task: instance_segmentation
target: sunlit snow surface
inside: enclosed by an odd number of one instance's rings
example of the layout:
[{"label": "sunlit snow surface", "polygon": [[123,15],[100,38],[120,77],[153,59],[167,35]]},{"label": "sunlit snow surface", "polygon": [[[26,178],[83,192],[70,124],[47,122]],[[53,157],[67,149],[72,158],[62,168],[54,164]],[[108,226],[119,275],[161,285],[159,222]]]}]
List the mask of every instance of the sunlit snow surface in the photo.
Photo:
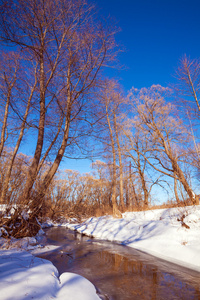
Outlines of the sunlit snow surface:
[{"label": "sunlit snow surface", "polygon": [[99,300],[94,287],[88,280],[76,274],[70,273],[63,273],[58,279],[58,272],[51,262],[36,257],[25,251],[19,251],[15,250],[0,250],[0,300],[26,300],[35,299],[46,300],[51,299],[64,300]]},{"label": "sunlit snow surface", "polygon": [[[140,212],[130,212],[124,213],[122,219],[115,219],[110,216],[95,218],[91,218],[81,224],[68,224],[69,229],[75,229],[79,232],[100,239],[115,241],[120,243],[151,254],[164,259],[181,265],[195,270],[200,271],[200,205],[194,206],[178,208],[152,210]],[[179,221],[184,214],[183,222]],[[184,226],[184,224],[189,225],[189,229]]]},{"label": "sunlit snow surface", "polygon": [[[100,300],[96,293],[96,290],[92,283],[80,275],[66,272],[59,276],[58,271],[54,265],[50,261],[35,257],[35,256],[30,253],[41,253],[55,250],[58,246],[51,245],[44,247],[37,245],[37,240],[33,237],[28,237],[21,239],[15,239],[7,240],[0,237],[0,300],[29,300],[33,299],[42,300],[48,300],[52,299],[61,300]],[[43,228],[53,226],[51,225],[64,226],[63,224],[54,224],[50,221],[42,225]],[[40,230],[39,235],[44,234],[43,230]]]}]

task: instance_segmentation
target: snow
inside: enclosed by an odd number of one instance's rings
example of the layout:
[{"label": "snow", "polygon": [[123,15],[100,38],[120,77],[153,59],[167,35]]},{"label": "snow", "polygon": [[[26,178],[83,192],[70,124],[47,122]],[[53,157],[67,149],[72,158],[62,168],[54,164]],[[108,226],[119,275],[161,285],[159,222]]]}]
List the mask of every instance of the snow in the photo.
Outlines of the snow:
[{"label": "snow", "polygon": [[[93,237],[104,240],[114,241],[119,243],[142,251],[172,262],[192,269],[200,272],[200,206],[192,206],[188,207],[152,210],[140,212],[127,212],[123,214],[123,218],[119,219],[113,218],[112,216],[92,217],[80,224],[76,223],[71,224],[67,223],[61,225]],[[27,300],[34,299],[47,300],[52,299],[65,300],[95,300],[100,299],[96,293],[95,287],[86,279],[79,275],[71,273],[64,273],[59,276],[58,271],[52,263],[46,260],[35,257],[34,253],[50,251],[58,246],[47,246],[44,248],[37,244],[37,239],[28,237],[18,240],[14,239],[8,240],[0,238],[0,300]],[[42,227],[56,226],[51,221],[47,221]]]},{"label": "snow", "polygon": [[95,288],[87,279],[79,275],[71,273],[64,273],[58,278],[58,271],[52,263],[46,260],[38,258],[25,251],[18,251],[15,249],[10,250],[0,250],[0,300],[21,300],[38,299],[42,300],[53,299],[62,300],[66,299],[71,300],[97,300],[101,299],[97,296]]},{"label": "snow", "polygon": [[[33,299],[48,300],[52,299],[61,300],[100,300],[92,283],[85,278],[77,274],[65,272],[59,276],[58,271],[54,265],[51,262],[44,259],[38,258],[33,255],[54,250],[59,247],[52,245],[43,247],[37,244],[36,238],[32,237],[27,237],[20,239],[10,238],[12,239],[7,239],[1,238],[1,234],[6,230],[2,227],[0,230],[0,300],[29,300]],[[41,226],[44,228],[54,226],[63,226],[63,224],[56,224],[48,220]],[[45,233],[41,228],[36,237],[38,237]]]},{"label": "snow", "polygon": [[[67,224],[67,227],[89,236],[92,236],[98,239],[114,241],[142,251],[163,259],[186,267],[200,272],[200,205],[194,206],[178,208],[162,209],[153,210],[138,212],[125,212],[122,219],[116,219],[110,216],[105,216],[97,218],[90,218],[81,224]],[[181,220],[182,216],[184,216],[182,222]],[[190,226],[187,228],[183,225]]]}]

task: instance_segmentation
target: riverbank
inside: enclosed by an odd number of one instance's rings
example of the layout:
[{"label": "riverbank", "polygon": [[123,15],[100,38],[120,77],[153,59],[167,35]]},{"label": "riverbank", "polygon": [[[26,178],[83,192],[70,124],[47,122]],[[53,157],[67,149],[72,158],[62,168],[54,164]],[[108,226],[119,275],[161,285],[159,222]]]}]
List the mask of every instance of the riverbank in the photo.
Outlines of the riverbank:
[{"label": "riverbank", "polygon": [[67,272],[64,273],[59,276],[57,269],[50,261],[36,257],[30,253],[26,251],[15,248],[10,250],[0,250],[0,300],[28,300],[35,299],[46,300],[50,299],[63,300],[67,299],[70,300],[100,300],[92,283],[83,277],[79,275]]},{"label": "riverbank", "polygon": [[2,300],[23,300],[38,299],[42,300],[53,299],[62,300],[66,299],[71,300],[97,300],[101,299],[96,295],[95,287],[86,279],[76,274],[70,273],[63,273],[59,278],[58,272],[54,265],[49,261],[38,258],[25,251],[20,251],[14,250],[0,250],[0,291],[1,289],[0,298]]},{"label": "riverbank", "polygon": [[[74,224],[66,223],[61,225],[86,235],[99,239],[118,242],[123,245],[131,247],[194,270],[200,272],[200,206],[154,210],[139,212],[125,212],[122,219],[115,219],[111,216],[105,216],[97,218],[92,217],[80,224]],[[34,257],[31,253],[38,253],[44,251],[52,251],[53,246],[42,248],[37,243],[36,238],[26,238],[18,240],[12,238],[10,241],[0,238],[0,287],[1,291],[0,296],[0,300],[6,300],[55,299],[62,300],[67,298],[69,300],[98,300],[100,299],[96,293],[95,287],[85,278],[72,273],[64,273],[59,277],[58,271],[50,261]],[[42,226],[52,226],[52,221]],[[61,224],[54,224],[55,227]]]},{"label": "riverbank", "polygon": [[[30,300],[34,299],[47,300],[53,299],[58,300],[100,300],[100,299],[93,284],[85,278],[77,274],[67,272],[63,273],[59,276],[57,268],[49,261],[44,259],[39,258],[31,253],[40,253],[54,250],[56,247],[52,246],[42,247],[34,237],[28,237],[21,239],[14,239],[8,240],[0,237],[0,300]],[[43,227],[48,226],[52,226],[53,222],[47,222]],[[43,230],[40,230],[39,235],[44,234]]]},{"label": "riverbank", "polygon": [[80,233],[99,239],[118,242],[119,243],[137,249],[168,261],[194,270],[200,272],[200,206],[183,207],[179,208],[161,209],[137,212],[125,212],[122,219],[115,219],[110,216],[105,216],[97,218],[92,217],[81,224],[66,224],[69,229],[76,230]]}]

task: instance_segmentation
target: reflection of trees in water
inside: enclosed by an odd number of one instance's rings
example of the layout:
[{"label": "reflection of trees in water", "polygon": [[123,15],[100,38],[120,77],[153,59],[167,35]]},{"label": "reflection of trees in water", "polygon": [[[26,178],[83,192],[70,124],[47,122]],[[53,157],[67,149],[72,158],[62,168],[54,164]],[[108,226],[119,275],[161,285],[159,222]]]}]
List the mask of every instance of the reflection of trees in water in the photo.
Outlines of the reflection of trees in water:
[{"label": "reflection of trees in water", "polygon": [[[200,294],[199,290],[200,286],[197,280],[191,284],[192,278],[188,277],[188,283],[184,282],[186,277],[182,276],[178,279],[178,275],[173,275],[167,272],[169,270],[162,271],[158,266],[150,264],[149,260],[139,260],[137,256],[127,254],[127,256],[120,255],[120,246],[112,244],[108,247],[102,243],[95,243],[95,240],[89,241],[89,238],[79,235],[75,237],[74,233],[71,233],[62,228],[53,228],[48,230],[47,238],[54,244],[60,246],[57,250],[42,257],[51,260],[58,269],[60,273],[65,272],[74,272],[87,278],[94,284],[104,293],[109,294],[113,300],[138,300],[147,299],[155,300],[180,299],[187,300],[189,299],[200,300]],[[171,268],[168,272],[172,272]]]},{"label": "reflection of trees in water", "polygon": [[107,275],[113,275],[114,284],[118,289],[127,291],[134,296],[134,299],[150,299],[154,300],[169,299],[196,299],[200,300],[199,287],[194,288],[189,284],[183,282],[169,273],[159,271],[157,267],[145,264],[141,261],[137,260],[132,260],[117,253],[112,254],[106,251],[102,251],[101,253],[98,253],[98,258],[96,259],[103,261],[107,266]]}]

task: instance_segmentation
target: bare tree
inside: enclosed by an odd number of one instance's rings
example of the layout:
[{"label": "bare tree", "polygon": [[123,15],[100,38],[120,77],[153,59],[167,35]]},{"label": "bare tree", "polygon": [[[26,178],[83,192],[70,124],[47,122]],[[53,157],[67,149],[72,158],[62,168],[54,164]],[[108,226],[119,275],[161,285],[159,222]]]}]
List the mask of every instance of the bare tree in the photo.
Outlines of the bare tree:
[{"label": "bare tree", "polygon": [[140,187],[138,183],[137,185],[137,176],[136,176],[134,171],[132,171],[132,165],[131,161],[129,162],[128,171],[127,181],[128,183],[128,194],[129,200],[128,198],[128,203],[127,207],[131,209],[132,210],[136,209],[141,207],[140,202],[139,192],[138,194],[137,191]]},{"label": "bare tree", "polygon": [[117,175],[116,156],[116,151],[115,146],[113,129],[112,129],[110,117],[109,112],[109,107],[110,97],[106,90],[106,94],[104,99],[105,101],[106,115],[107,123],[108,125],[110,138],[112,151],[112,174],[112,201],[113,211],[113,215],[116,215],[117,213],[117,203],[116,199],[117,181]]},{"label": "bare tree", "polygon": [[98,192],[96,196],[97,201],[98,199],[99,207],[100,209],[104,209],[105,207],[110,205],[109,201],[110,197],[108,196],[112,193],[110,190],[110,181],[107,175],[108,174],[107,170],[108,166],[103,162],[98,160],[92,163],[92,165],[93,173],[94,177],[98,179]]},{"label": "bare tree", "polygon": [[34,92],[36,88],[37,82],[37,78],[36,73],[37,67],[36,65],[35,72],[35,79],[32,87],[29,83],[28,84],[28,89],[30,94],[29,95],[26,103],[24,103],[25,107],[25,109],[24,114],[19,122],[22,123],[18,127],[19,134],[13,151],[11,155],[10,154],[10,159],[7,166],[6,170],[5,177],[3,184],[0,198],[2,203],[5,202],[7,192],[8,192],[10,177],[11,179],[11,174],[15,160],[16,157],[23,138],[24,136],[24,132],[26,128],[27,122],[27,120],[29,113],[31,105]]},{"label": "bare tree", "polygon": [[[31,127],[27,120],[29,114],[33,96],[37,83],[37,75],[36,77],[37,66],[35,66],[33,77],[33,82],[20,75],[26,73],[26,72],[20,58],[20,53],[9,52],[6,54],[2,53],[0,74],[1,80],[0,79],[1,97],[2,100],[1,105],[2,119],[0,156],[9,154],[6,165],[4,167],[4,174],[1,188],[0,201],[5,204],[7,201],[6,197],[8,192],[11,177],[12,170],[15,164],[15,160],[24,135],[25,129]],[[1,156],[2,164],[3,160]]]},{"label": "bare tree", "polygon": [[200,160],[199,137],[199,127],[200,105],[199,101],[200,87],[200,59],[191,59],[185,55],[180,61],[179,67],[178,67],[176,72],[177,82],[175,85],[176,96],[175,99],[177,105],[181,108],[180,110],[181,114],[185,113],[185,122],[187,122],[190,129],[193,140],[195,150],[190,153],[193,157],[193,161],[199,170],[200,164]]},{"label": "bare tree", "polygon": [[[1,34],[1,40],[9,45],[14,45],[21,49],[26,61],[27,69],[30,69],[33,61],[37,67],[37,73],[38,89],[34,90],[35,108],[35,112],[34,119],[38,122],[34,124],[37,131],[36,145],[32,163],[28,171],[27,178],[24,190],[24,200],[28,202],[41,165],[48,155],[52,156],[54,151],[54,158],[52,164],[41,183],[37,195],[37,199],[42,199],[53,177],[57,170],[64,155],[66,148],[70,143],[79,127],[79,121],[83,122],[86,111],[89,107],[88,100],[90,99],[88,95],[91,90],[95,87],[97,76],[103,65],[113,61],[114,57],[113,50],[115,46],[112,29],[105,26],[96,20],[92,6],[89,6],[84,0],[46,0],[10,1],[2,0],[2,12],[0,20]],[[51,135],[53,125],[57,129],[48,144],[47,137]],[[50,120],[53,111],[57,113]]]},{"label": "bare tree", "polygon": [[[122,155],[122,151],[120,143],[120,126],[119,122],[120,118],[119,116],[120,108],[120,104],[122,104],[124,100],[118,83],[112,80],[106,80],[103,85],[101,97],[101,106],[104,114],[105,113],[106,120],[102,119],[104,123],[103,122],[104,130],[107,126],[107,136],[109,136],[109,139],[104,139],[103,143],[108,145],[111,149],[112,163],[112,179],[113,189],[112,194],[113,214],[115,215],[117,212],[117,172],[119,168],[119,189],[120,203],[120,207],[123,212],[124,208],[124,199],[123,176],[123,170]],[[120,164],[118,168],[117,162]]]},{"label": "bare tree", "polygon": [[199,59],[191,59],[185,55],[180,61],[180,64],[178,68],[176,73],[178,81],[177,85],[175,87],[178,92],[179,96],[181,96],[181,100],[188,111],[192,112],[193,117],[194,119],[195,114],[199,116],[200,112],[199,94],[200,90],[200,63]]},{"label": "bare tree", "polygon": [[[20,153],[16,155],[16,156],[12,166],[12,171],[10,175],[7,191],[4,198],[1,198],[2,203],[10,205],[15,204],[19,204],[19,198],[20,200],[23,192],[23,187],[26,176],[27,167],[30,163],[30,158],[25,155],[21,153]],[[1,177],[0,186],[0,194],[2,195],[5,188],[8,170],[10,166],[11,162],[11,159],[13,155],[13,149],[8,150],[7,152],[5,149],[1,158],[0,169],[0,179]]]},{"label": "bare tree", "polygon": [[0,64],[0,80],[1,102],[1,124],[2,122],[1,131],[0,152],[0,156],[1,156],[4,148],[6,139],[8,138],[8,120],[12,96],[14,92],[13,91],[16,84],[19,68],[19,57],[13,53],[10,53],[6,54],[2,53]]},{"label": "bare tree", "polygon": [[[114,129],[116,138],[117,148],[119,163],[119,174],[120,178],[119,183],[120,187],[119,185],[120,202],[120,205],[123,212],[124,209],[124,192],[123,175],[123,170],[122,155],[122,151],[120,143],[119,134],[120,129],[119,124],[117,121],[116,112],[115,110],[113,113],[113,115]],[[120,97],[120,95],[118,94],[115,96]]]},{"label": "bare tree", "polygon": [[130,135],[124,130],[125,135],[128,139],[128,143],[129,145],[125,147],[126,156],[130,157],[132,159],[133,165],[137,173],[138,173],[142,188],[144,197],[143,201],[142,202],[144,203],[138,203],[140,202],[137,196],[135,194],[135,198],[137,206],[147,208],[149,205],[149,200],[150,190],[148,191],[145,171],[146,165],[146,161],[141,154],[142,152],[145,156],[147,148],[146,148],[143,144],[141,148],[141,139],[143,138],[136,133],[134,137]]},{"label": "bare tree", "polygon": [[137,115],[135,119],[135,123],[139,131],[143,132],[148,140],[149,150],[151,153],[151,159],[148,159],[147,156],[141,153],[143,156],[154,169],[170,177],[178,179],[184,188],[191,202],[194,204],[198,204],[198,199],[187,180],[181,167],[184,160],[184,148],[187,141],[188,133],[182,124],[181,120],[173,116],[173,107],[170,103],[166,103],[164,99],[167,95],[168,89],[158,86],[153,86],[149,89],[133,90],[131,95],[133,102],[134,108],[137,112]]}]

